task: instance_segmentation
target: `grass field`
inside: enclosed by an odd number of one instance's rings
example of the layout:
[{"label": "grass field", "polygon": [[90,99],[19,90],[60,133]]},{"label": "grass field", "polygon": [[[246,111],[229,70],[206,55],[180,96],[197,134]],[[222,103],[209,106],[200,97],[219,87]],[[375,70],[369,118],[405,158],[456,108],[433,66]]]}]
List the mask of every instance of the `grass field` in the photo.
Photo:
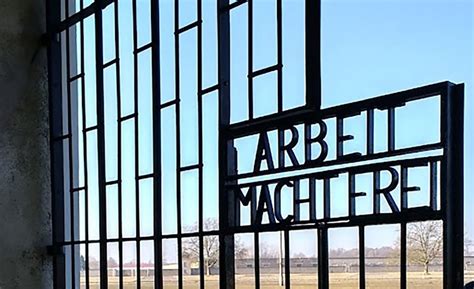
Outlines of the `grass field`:
[{"label": "grass field", "polygon": [[[367,273],[366,278],[366,289],[400,289],[399,273]],[[429,275],[425,275],[421,273],[408,273],[407,284],[409,289],[442,289],[442,273],[433,273]],[[330,273],[330,289],[351,289],[358,288],[358,273]],[[317,278],[309,274],[292,274],[291,284],[291,288],[302,289],[317,288]],[[263,274],[261,277],[261,289],[281,288],[278,282],[278,276],[275,274],[267,275]],[[236,289],[250,289],[254,288],[254,281],[253,276],[243,275],[238,275],[236,279]],[[184,276],[183,285],[183,289],[199,289],[199,276]],[[213,289],[218,289],[218,276],[206,276],[206,288]],[[177,288],[177,281],[176,277],[165,277],[164,282],[164,289],[173,289]],[[124,277],[124,289],[132,289],[136,288],[136,283],[134,277]],[[141,282],[141,288],[146,289],[153,289],[153,279],[149,277],[142,277]],[[109,277],[109,288],[118,288],[118,278],[114,277]],[[98,289],[98,278],[91,278],[90,289]],[[465,273],[465,278],[466,282],[474,280],[474,272]],[[81,288],[86,288],[81,281]]]}]

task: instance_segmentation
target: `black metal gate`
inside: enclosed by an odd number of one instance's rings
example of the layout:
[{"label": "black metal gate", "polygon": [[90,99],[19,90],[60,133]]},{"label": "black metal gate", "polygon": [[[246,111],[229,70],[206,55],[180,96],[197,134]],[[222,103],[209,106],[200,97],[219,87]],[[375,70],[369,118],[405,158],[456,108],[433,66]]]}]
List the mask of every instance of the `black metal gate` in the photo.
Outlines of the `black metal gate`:
[{"label": "black metal gate", "polygon": [[[133,244],[136,257],[136,287],[141,289],[141,249],[145,242],[152,245],[154,253],[154,288],[163,289],[163,241],[175,239],[177,246],[178,288],[183,289],[183,241],[196,237],[199,251],[199,288],[205,289],[204,244],[207,237],[219,236],[219,288],[235,288],[235,234],[253,233],[255,288],[260,288],[259,235],[263,232],[282,232],[285,255],[284,259],[285,288],[291,288],[290,255],[290,232],[312,228],[317,231],[318,257],[318,288],[329,288],[328,231],[333,228],[353,227],[358,229],[359,248],[365,247],[365,230],[368,225],[400,224],[400,289],[407,289],[407,224],[419,221],[443,221],[443,277],[445,289],[463,288],[463,86],[445,82],[321,110],[320,43],[320,1],[299,1],[304,7],[305,54],[301,56],[304,62],[305,93],[304,104],[290,109],[285,108],[284,80],[283,33],[283,0],[275,0],[276,42],[276,63],[255,70],[253,26],[260,24],[252,15],[254,0],[216,0],[213,16],[203,17],[203,0],[197,0],[194,19],[184,24],[180,21],[182,4],[174,0],[173,47],[168,56],[163,53],[160,9],[165,1],[146,1],[148,28],[146,34],[136,11],[142,8],[137,1],[111,0],[49,0],[47,5],[49,42],[49,84],[50,94],[54,240],[51,248],[54,255],[55,288],[80,288],[80,271],[84,268],[85,288],[93,288],[89,256],[98,248],[99,284],[101,289],[109,288],[108,252],[110,244],[117,245],[119,278],[118,288],[124,288],[124,245]],[[439,141],[401,148],[396,145],[397,111],[414,102],[432,98],[436,100],[440,109]],[[217,123],[218,185],[218,228],[205,228],[205,141],[203,100],[210,95],[218,96]],[[242,23],[231,21],[231,13],[243,7],[247,9],[248,40],[246,81],[247,94],[237,100],[246,103],[246,116],[239,122],[231,122],[233,76],[231,69],[232,55],[231,28]],[[255,79],[270,74],[276,74],[276,111],[262,116],[255,112],[254,103],[260,96],[253,89]],[[425,167],[429,169],[429,205],[411,207],[409,194],[420,190],[408,182],[409,168]],[[195,174],[197,226],[194,230],[183,229],[184,178],[186,173]],[[356,116],[365,117],[365,153],[344,153],[344,143],[355,137],[344,132],[344,120]],[[331,211],[331,178],[347,174],[347,198],[339,201],[347,204],[347,215],[334,217]],[[252,136],[258,138],[253,170],[240,171],[235,140]],[[192,49],[196,68],[191,77],[196,79],[193,98],[186,98],[187,72],[181,63],[188,52],[182,52],[185,33],[195,33]],[[174,146],[173,184],[176,198],[173,203],[164,203],[163,183],[167,182],[163,146],[171,137]],[[364,215],[357,214],[357,200],[368,196],[366,192],[358,192],[356,183],[358,174],[371,174],[373,182],[373,213]],[[204,85],[203,37],[214,37],[217,49],[214,58],[216,62],[215,83]],[[374,114],[381,111],[387,115],[386,149],[377,152],[374,147]],[[163,97],[162,93],[170,83],[163,83],[165,58],[173,58],[172,98]],[[163,232],[168,217],[164,211],[169,204],[176,207],[176,232]],[[121,30],[122,2],[130,5],[130,36]],[[335,158],[327,157],[332,144],[326,139],[329,119],[335,120]],[[366,288],[365,255],[363,249],[359,251],[359,288]],[[197,152],[192,161],[183,160],[182,152],[192,137]],[[112,199],[117,201],[116,232],[110,234],[111,220],[108,212]],[[128,235],[126,202],[133,200],[133,233]],[[291,214],[282,215],[282,194],[292,195]],[[274,165],[268,133],[276,133],[278,162]],[[141,107],[143,85],[149,85],[149,101]],[[195,136],[182,135],[182,128],[188,125],[195,126]],[[241,223],[241,208],[249,208],[250,215],[246,224]],[[293,150],[299,144],[304,147],[303,159],[298,159]],[[322,214],[317,214],[316,195],[322,195]],[[153,219],[151,233],[142,233],[147,224],[140,221]],[[164,110],[172,111],[174,121],[163,121]],[[400,187],[400,199],[397,203],[391,194],[395,187]],[[382,172],[391,176],[388,187],[381,183]],[[209,23],[216,26],[214,35],[203,28]],[[148,148],[140,148],[145,135],[150,136]],[[173,136],[163,135],[166,126],[173,126]],[[113,125],[108,122],[110,106],[114,107]],[[299,208],[309,205],[308,216],[302,216]],[[130,55],[122,54],[123,45],[131,45]],[[113,141],[107,137],[111,126],[116,128]],[[381,211],[381,202],[386,202],[391,211]],[[146,211],[141,204],[148,201],[153,209]],[[125,158],[131,155],[134,161],[131,167]],[[129,61],[132,72],[123,71]],[[95,158],[89,158],[88,149],[94,151]],[[127,135],[126,123],[134,129]],[[143,155],[153,161],[142,163]],[[112,22],[103,21],[107,12]],[[108,103],[110,94],[115,99],[112,105]],[[117,160],[109,167],[109,157]],[[90,112],[90,94],[94,102]],[[131,138],[130,147],[123,140]],[[322,190],[317,189],[317,182],[322,184]],[[151,189],[143,189],[147,181]],[[134,88],[124,92],[124,86]],[[300,196],[304,189],[308,197]],[[132,190],[132,198],[125,197]],[[129,148],[133,153],[123,154]],[[108,78],[111,71],[115,78]]]}]

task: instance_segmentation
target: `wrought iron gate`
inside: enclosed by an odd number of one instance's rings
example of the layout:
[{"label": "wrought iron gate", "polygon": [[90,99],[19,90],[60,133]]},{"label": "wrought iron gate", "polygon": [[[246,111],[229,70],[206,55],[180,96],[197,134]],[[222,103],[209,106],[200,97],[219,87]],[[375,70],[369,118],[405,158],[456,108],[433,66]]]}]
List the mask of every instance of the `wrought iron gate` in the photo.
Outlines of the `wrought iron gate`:
[{"label": "wrought iron gate", "polygon": [[[145,241],[151,244],[154,252],[154,288],[163,289],[163,241],[176,239],[178,256],[178,289],[183,288],[183,239],[198,238],[200,289],[205,289],[204,238],[219,236],[219,288],[235,288],[234,235],[249,232],[254,236],[255,288],[260,288],[259,234],[263,232],[283,232],[285,288],[291,288],[290,255],[290,233],[297,230],[317,229],[319,288],[329,288],[328,229],[350,227],[358,228],[359,248],[365,248],[365,227],[373,225],[400,224],[400,289],[407,289],[407,224],[416,221],[438,220],[443,222],[444,289],[463,287],[463,199],[463,86],[445,82],[321,110],[320,43],[320,1],[300,1],[304,7],[305,54],[301,55],[305,64],[305,92],[303,105],[289,109],[283,104],[289,96],[284,94],[283,19],[283,0],[275,0],[276,42],[276,63],[255,69],[253,26],[257,20],[252,17],[254,0],[216,0],[214,14],[207,20],[203,15],[203,0],[197,0],[195,18],[184,24],[180,19],[180,1],[174,0],[173,48],[164,56],[161,41],[160,3],[167,1],[146,1],[149,31],[139,25],[137,1],[111,0],[49,0],[47,5],[49,42],[49,84],[50,94],[54,240],[50,251],[54,256],[55,288],[79,288],[80,267],[85,266],[85,288],[92,288],[89,257],[91,248],[97,247],[99,251],[100,289],[108,289],[108,245],[117,244],[119,260],[119,288],[123,289],[123,245],[132,242],[136,251],[136,270],[141,277],[140,250]],[[396,111],[414,102],[432,98],[437,99],[440,110],[439,141],[400,149],[396,144]],[[205,143],[203,101],[210,95],[218,96],[217,120],[218,134],[218,228],[205,229],[204,170]],[[247,9],[248,40],[246,82],[248,92],[237,100],[246,104],[246,115],[240,121],[231,121],[233,73],[232,69],[231,28],[242,23],[231,21],[232,12],[243,7]],[[162,231],[166,219],[163,184],[167,181],[163,164],[163,146],[170,137],[162,132],[167,125],[174,126],[174,185],[176,192],[176,231],[169,233]],[[275,111],[262,115],[255,112],[254,103],[260,96],[254,93],[254,80],[270,73],[276,76]],[[183,179],[186,172],[196,175],[197,230],[183,230]],[[420,189],[408,184],[408,169],[417,167],[429,167],[429,206],[413,207],[409,205],[410,193]],[[366,148],[364,153],[344,153],[344,143],[354,137],[344,132],[344,120],[354,116],[365,116]],[[189,79],[183,72],[182,36],[188,33],[196,33],[193,49],[197,69],[191,75],[196,81],[192,99],[180,94]],[[347,208],[347,215],[335,217],[331,213],[331,179],[342,174],[347,175]],[[372,214],[357,214],[357,200],[368,195],[356,189],[357,174],[372,173],[374,186]],[[258,138],[253,170],[240,171],[235,140],[251,136]],[[203,36],[216,38],[216,82],[204,85]],[[387,115],[387,148],[381,152],[374,149],[374,114],[381,110]],[[196,155],[191,162],[182,160],[184,140],[194,136],[182,135],[182,126],[195,126]],[[124,213],[125,193],[130,189],[134,191],[133,233],[127,236]],[[112,189],[116,192],[118,205],[117,232],[111,236],[108,211]],[[120,3],[130,3],[131,35],[125,35],[120,29]],[[336,156],[328,159],[327,122],[330,118],[335,120]],[[114,96],[116,140],[107,139],[111,125],[108,121],[109,94]],[[128,168],[123,151],[129,149],[122,140],[128,137],[133,140],[133,166]],[[359,251],[359,288],[365,288],[364,249]],[[293,200],[291,213],[283,217],[281,195],[289,193]],[[273,163],[269,134],[276,132],[278,163]],[[144,216],[141,205],[148,191],[152,214]],[[143,109],[140,105],[143,85],[149,85],[150,96]],[[293,150],[299,143],[304,145],[304,159],[298,159]],[[151,233],[142,234],[145,218],[153,219]],[[173,110],[174,122],[162,122],[165,109]],[[316,214],[316,195],[322,195],[322,216]],[[241,209],[249,207],[248,224],[241,224]],[[392,176],[388,187],[381,184],[382,171]],[[175,71],[163,71],[166,58],[171,58]],[[399,206],[390,193],[396,186],[400,187]],[[121,48],[125,42],[132,46],[130,56],[123,55]],[[153,159],[147,170],[142,167],[142,155]],[[207,23],[214,23],[216,35],[204,31]],[[299,212],[302,205],[308,205],[310,213],[306,218]],[[112,150],[117,161],[109,168],[107,159]],[[127,184],[123,172],[130,168],[131,183]],[[131,123],[133,134],[126,135],[124,125]],[[123,81],[129,81],[133,89],[124,92]],[[133,72],[124,71],[125,61],[130,61]],[[162,97],[169,84],[173,97]],[[381,211],[381,201],[388,203],[390,211]],[[86,149],[96,152],[96,159],[90,160]],[[151,129],[145,132],[141,123],[147,120]],[[140,148],[142,141],[150,144],[149,150]],[[92,220],[92,210],[97,210],[98,220]],[[190,112],[194,113],[191,121],[183,122]],[[305,185],[308,197],[299,195]],[[88,107],[91,93],[94,111]],[[114,20],[107,24],[105,13]],[[316,181],[322,184],[322,190],[316,189]],[[136,288],[142,288],[138,276]],[[149,189],[141,189],[149,181]],[[319,128],[315,137],[313,128]]]}]

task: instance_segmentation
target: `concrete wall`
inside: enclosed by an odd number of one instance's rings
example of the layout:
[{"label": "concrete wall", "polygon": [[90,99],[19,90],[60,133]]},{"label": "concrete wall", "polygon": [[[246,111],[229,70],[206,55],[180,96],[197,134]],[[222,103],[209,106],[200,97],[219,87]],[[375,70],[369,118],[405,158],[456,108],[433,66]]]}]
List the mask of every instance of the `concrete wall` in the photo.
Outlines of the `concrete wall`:
[{"label": "concrete wall", "polygon": [[0,0],[0,289],[8,289],[12,288],[33,289],[52,288],[52,271],[51,260],[46,253],[46,246],[51,244],[50,180],[48,135],[49,137],[46,53],[45,48],[41,47],[40,36],[45,30],[45,0]]}]

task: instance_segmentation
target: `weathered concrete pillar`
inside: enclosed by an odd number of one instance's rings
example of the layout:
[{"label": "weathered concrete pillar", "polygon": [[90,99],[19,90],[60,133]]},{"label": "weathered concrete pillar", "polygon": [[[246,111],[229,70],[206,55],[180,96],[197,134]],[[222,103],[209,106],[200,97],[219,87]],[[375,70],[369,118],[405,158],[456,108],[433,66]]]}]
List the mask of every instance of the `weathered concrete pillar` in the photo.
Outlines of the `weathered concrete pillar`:
[{"label": "weathered concrete pillar", "polygon": [[52,271],[51,260],[46,253],[46,246],[51,244],[51,219],[48,112],[47,71],[46,48],[41,46],[41,36],[45,30],[45,3],[41,0],[0,0],[0,289],[33,289],[52,288]]}]

